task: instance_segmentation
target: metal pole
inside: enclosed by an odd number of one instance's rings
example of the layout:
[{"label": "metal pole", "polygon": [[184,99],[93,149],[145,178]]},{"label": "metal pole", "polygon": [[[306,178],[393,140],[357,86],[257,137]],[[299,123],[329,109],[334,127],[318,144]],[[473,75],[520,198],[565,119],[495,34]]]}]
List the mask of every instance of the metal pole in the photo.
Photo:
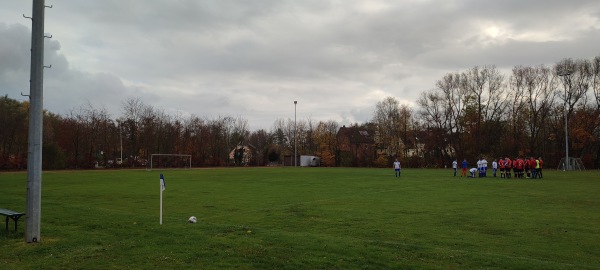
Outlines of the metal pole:
[{"label": "metal pole", "polygon": [[567,94],[568,96],[567,85],[571,86],[570,85],[570,80],[569,76],[573,73],[569,70],[562,70],[558,75],[562,77],[563,77],[563,84],[565,93],[564,100],[564,107],[565,129],[565,159],[564,170],[566,171],[570,170],[569,160],[568,143],[568,111]]},{"label": "metal pole", "polygon": [[123,159],[123,151],[122,134],[122,127],[121,123],[119,123],[120,135],[120,162],[119,167],[122,167]]},{"label": "metal pole", "polygon": [[42,173],[42,142],[43,120],[43,93],[44,25],[44,18],[45,0],[33,0],[32,17],[32,31],[30,79],[30,101],[29,120],[28,143],[28,155],[27,166],[28,170],[27,183],[27,206],[26,217],[25,240],[29,243],[41,241],[40,233],[41,213],[41,195]]},{"label": "metal pole", "polygon": [[296,168],[297,164],[297,130],[296,113],[296,109],[297,101],[294,101],[295,108],[295,112],[294,137],[294,165]]},{"label": "metal pole", "polygon": [[565,106],[564,110],[565,110],[564,116],[565,120],[565,165],[566,163],[565,167],[567,171],[570,170],[569,160],[568,141],[568,114],[567,109],[568,111],[567,102],[567,91],[565,86]]}]

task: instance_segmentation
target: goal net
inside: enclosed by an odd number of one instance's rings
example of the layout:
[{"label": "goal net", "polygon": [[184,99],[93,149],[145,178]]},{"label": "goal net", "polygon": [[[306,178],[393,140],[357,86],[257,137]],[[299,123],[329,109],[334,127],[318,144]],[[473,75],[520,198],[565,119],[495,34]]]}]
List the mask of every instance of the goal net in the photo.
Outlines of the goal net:
[{"label": "goal net", "polygon": [[158,168],[170,168],[175,169],[182,168],[187,169],[191,168],[191,163],[192,155],[186,154],[151,154],[151,157],[148,168],[150,170]]},{"label": "goal net", "polygon": [[562,158],[559,163],[557,170],[564,170],[562,171],[571,170],[585,170],[585,168],[581,159],[582,158],[577,158],[569,157],[567,161],[568,162],[565,162],[565,158]]}]

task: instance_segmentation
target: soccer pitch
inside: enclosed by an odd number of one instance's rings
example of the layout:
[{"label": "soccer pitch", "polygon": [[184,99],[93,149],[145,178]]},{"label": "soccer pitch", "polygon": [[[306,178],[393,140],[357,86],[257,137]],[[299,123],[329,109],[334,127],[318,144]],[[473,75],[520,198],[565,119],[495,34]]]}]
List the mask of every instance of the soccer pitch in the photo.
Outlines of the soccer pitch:
[{"label": "soccer pitch", "polygon": [[[570,172],[546,170],[542,180],[489,178],[475,179],[452,177],[451,170],[403,169],[401,178],[395,178],[393,169],[335,168],[219,168],[183,170],[138,170],[45,172],[43,176],[41,242],[32,245],[24,242],[25,217],[14,234],[12,221],[9,236],[2,227],[0,263],[4,269],[179,269],[183,268],[202,269],[458,269],[481,268],[508,269],[600,269],[600,180],[598,171]],[[0,207],[25,212],[27,182],[25,173],[0,173]],[[165,175],[166,189],[163,194],[163,225],[159,225],[159,173]],[[192,215],[198,217],[198,223],[190,224],[186,221]]]}]

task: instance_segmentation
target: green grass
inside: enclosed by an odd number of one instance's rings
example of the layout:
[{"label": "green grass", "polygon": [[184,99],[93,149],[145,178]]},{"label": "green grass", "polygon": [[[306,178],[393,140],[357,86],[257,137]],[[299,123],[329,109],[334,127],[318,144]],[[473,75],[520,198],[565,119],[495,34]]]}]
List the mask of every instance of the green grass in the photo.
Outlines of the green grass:
[{"label": "green grass", "polygon": [[[41,243],[27,244],[24,240],[25,222],[19,224],[19,232],[6,235],[3,225],[0,235],[0,268],[5,269],[260,269],[600,269],[600,175],[597,171],[577,172],[545,171],[544,180],[468,179],[451,176],[451,170],[428,170],[404,169],[402,178],[394,178],[392,169],[312,168],[231,168],[215,169],[151,171],[99,171],[45,172],[43,176]],[[26,173],[1,173],[0,178],[0,207],[21,211],[26,211]],[[164,193],[164,210],[163,225],[159,225],[159,175],[165,173],[168,188]],[[198,216],[198,224],[185,223],[190,215]]]}]

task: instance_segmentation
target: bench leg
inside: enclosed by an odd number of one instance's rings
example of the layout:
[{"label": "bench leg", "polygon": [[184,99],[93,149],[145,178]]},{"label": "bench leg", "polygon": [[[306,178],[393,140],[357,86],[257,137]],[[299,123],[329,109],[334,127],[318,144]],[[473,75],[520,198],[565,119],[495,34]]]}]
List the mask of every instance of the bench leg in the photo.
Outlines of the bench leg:
[{"label": "bench leg", "polygon": [[8,228],[9,218],[10,217],[6,216],[6,221],[5,219],[6,225],[6,231],[7,237],[9,232]]},{"label": "bench leg", "polygon": [[15,225],[15,233],[17,233],[18,229],[18,220],[20,219],[21,215],[16,215],[18,216],[13,216],[10,218],[14,221]]}]

